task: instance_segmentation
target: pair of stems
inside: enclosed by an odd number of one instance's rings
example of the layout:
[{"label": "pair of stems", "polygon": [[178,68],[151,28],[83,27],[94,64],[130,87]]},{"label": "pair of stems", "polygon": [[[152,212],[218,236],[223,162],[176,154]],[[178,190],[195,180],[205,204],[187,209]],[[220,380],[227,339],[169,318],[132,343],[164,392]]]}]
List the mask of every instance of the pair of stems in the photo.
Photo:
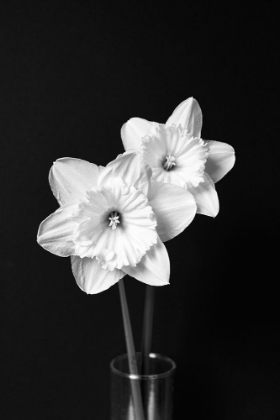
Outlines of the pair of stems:
[{"label": "pair of stems", "polygon": [[[133,376],[138,376],[138,370],[135,350],[129,313],[123,279],[119,280],[119,288],[121,304],[124,326],[125,336],[128,358],[130,375],[132,375],[131,380],[132,396],[135,409],[136,420],[144,420],[144,412],[139,381],[138,383]],[[151,345],[153,318],[154,298],[155,290],[153,286],[146,285],[146,291],[144,313],[142,339],[140,364],[139,369],[141,374],[149,374],[149,356]]]}]

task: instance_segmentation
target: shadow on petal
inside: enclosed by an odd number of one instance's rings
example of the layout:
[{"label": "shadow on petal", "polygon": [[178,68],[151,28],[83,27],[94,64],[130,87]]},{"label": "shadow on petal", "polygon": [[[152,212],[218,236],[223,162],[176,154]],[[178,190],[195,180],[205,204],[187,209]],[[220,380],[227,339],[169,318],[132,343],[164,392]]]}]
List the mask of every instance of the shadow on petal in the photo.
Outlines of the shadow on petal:
[{"label": "shadow on petal", "polygon": [[114,269],[116,270],[110,271],[101,268],[95,257],[94,259],[88,258],[81,258],[77,256],[71,256],[71,265],[73,274],[78,285],[82,290],[88,294],[95,294],[99,293],[108,289],[120,280],[125,274],[122,270]]},{"label": "shadow on petal", "polygon": [[158,236],[158,241],[156,245],[151,248],[145,255],[137,265],[136,267],[125,266],[121,268],[125,273],[144,283],[154,286],[161,286],[169,284],[170,270],[170,263],[168,254],[164,244],[162,242]]},{"label": "shadow on petal", "polygon": [[200,183],[197,187],[188,186],[188,189],[193,195],[197,204],[197,213],[207,215],[211,217],[217,216],[219,209],[219,201],[217,193],[215,189],[215,185],[210,176],[206,173],[204,173],[204,182]]}]

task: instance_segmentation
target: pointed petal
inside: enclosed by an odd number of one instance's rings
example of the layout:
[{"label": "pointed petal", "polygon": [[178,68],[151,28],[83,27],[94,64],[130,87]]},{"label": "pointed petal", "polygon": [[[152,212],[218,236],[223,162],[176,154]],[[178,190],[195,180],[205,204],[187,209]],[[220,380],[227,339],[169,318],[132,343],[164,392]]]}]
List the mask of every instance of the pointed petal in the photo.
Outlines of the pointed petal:
[{"label": "pointed petal", "polygon": [[122,126],[121,131],[121,136],[125,150],[140,150],[141,145],[142,141],[142,137],[146,135],[150,129],[152,125],[152,123],[144,119],[138,118],[131,118]]},{"label": "pointed petal", "polygon": [[152,171],[148,165],[144,160],[141,154],[137,152],[132,152],[130,151],[118,156],[115,160],[109,163],[99,176],[97,185],[100,187],[110,183],[113,178],[121,178],[127,186],[133,185],[137,189],[141,190],[147,196],[149,179],[150,179],[152,175]]},{"label": "pointed petal", "polygon": [[206,163],[205,170],[211,177],[214,182],[216,182],[223,178],[232,168],[235,162],[235,152],[233,147],[225,143],[216,141],[205,141],[209,147],[209,155]]},{"label": "pointed petal", "polygon": [[204,172],[204,182],[200,183],[197,187],[193,187],[188,185],[188,189],[193,195],[197,204],[197,213],[206,215],[214,217],[218,214],[219,210],[219,203],[218,196],[216,192],[214,183],[208,174]]},{"label": "pointed petal", "polygon": [[174,111],[167,121],[165,126],[169,126],[173,124],[177,126],[180,124],[182,128],[188,132],[188,133],[194,137],[201,137],[202,119],[202,113],[199,105],[197,101],[192,97],[191,97],[181,103]]},{"label": "pointed petal", "polygon": [[118,282],[121,278],[125,276],[125,273],[120,270],[116,269],[112,271],[109,271],[101,268],[96,259],[86,258],[81,258],[77,256],[71,256],[71,265],[73,274],[78,285],[82,290],[88,294],[96,294],[106,290]]},{"label": "pointed petal", "polygon": [[77,227],[77,223],[72,220],[73,213],[77,210],[77,204],[69,204],[62,207],[48,217],[40,224],[37,237],[37,241],[43,248],[56,255],[65,257],[71,255],[74,251],[73,237],[73,233],[76,227]]},{"label": "pointed petal", "polygon": [[125,266],[121,268],[125,273],[131,276],[144,283],[154,286],[161,286],[169,284],[170,270],[170,263],[168,254],[166,249],[159,237],[157,244],[152,247],[145,255],[136,267]]},{"label": "pointed petal", "polygon": [[197,207],[193,195],[184,188],[165,183],[151,182],[148,197],[149,202],[152,207],[157,219],[157,231],[162,241],[166,241],[171,239],[183,231],[192,221],[196,213]]},{"label": "pointed petal", "polygon": [[54,163],[50,171],[49,178],[50,185],[53,193],[60,205],[77,201],[85,197],[85,192],[96,186],[98,177],[102,168],[96,165],[83,160],[68,157],[59,159]]}]

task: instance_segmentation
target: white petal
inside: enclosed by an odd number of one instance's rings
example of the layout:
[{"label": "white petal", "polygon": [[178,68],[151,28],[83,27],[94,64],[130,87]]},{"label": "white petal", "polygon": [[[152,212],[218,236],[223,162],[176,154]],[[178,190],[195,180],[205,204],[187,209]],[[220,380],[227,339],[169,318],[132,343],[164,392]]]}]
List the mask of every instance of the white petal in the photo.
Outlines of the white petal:
[{"label": "white petal", "polygon": [[124,154],[120,155],[113,161],[108,164],[104,169],[100,175],[98,179],[98,187],[101,187],[107,184],[111,184],[112,179],[117,178],[121,178],[127,186],[133,186],[137,189],[141,190],[147,196],[149,179],[151,178],[152,172],[149,166],[145,163],[143,158],[140,153],[136,152],[125,152]]},{"label": "white petal", "polygon": [[[157,168],[162,168],[167,156],[172,153],[170,151],[170,144],[169,146],[171,136],[170,133],[171,130],[165,128],[164,124],[154,124],[149,132],[143,139],[142,149],[141,149],[143,157],[152,169]],[[173,131],[178,131],[178,136],[180,131],[172,127]]]},{"label": "white petal", "polygon": [[211,177],[215,183],[216,182],[223,178],[232,168],[235,162],[235,152],[232,146],[222,142],[214,141],[206,141],[209,147],[209,156],[206,163],[205,170]]},{"label": "white petal", "polygon": [[184,188],[181,188],[175,185],[158,183],[159,182],[151,182],[148,197],[149,202],[152,207],[157,219],[157,232],[163,242],[171,239],[180,233],[191,223],[196,213],[197,207],[193,195]]},{"label": "white petal", "polygon": [[181,172],[177,170],[166,171],[162,168],[157,167],[159,168],[153,168],[153,174],[152,178],[155,182],[172,184],[180,187],[185,188],[186,184],[186,180],[184,178],[182,171]]},{"label": "white petal", "polygon": [[159,238],[157,244],[151,248],[137,265],[136,267],[131,267],[129,266],[123,267],[123,271],[140,281],[147,284],[154,286],[161,286],[169,284],[170,270],[170,263],[168,254],[166,249],[164,245]]},{"label": "white petal", "polygon": [[60,205],[77,201],[85,197],[85,192],[96,186],[98,177],[102,168],[96,165],[83,160],[67,157],[56,160],[53,165],[50,171],[49,178],[50,185],[53,193]]},{"label": "white petal", "polygon": [[108,271],[101,268],[96,259],[86,258],[81,258],[77,256],[71,256],[71,263],[73,274],[79,287],[88,294],[96,294],[108,289],[116,283],[123,277],[125,276],[125,273],[120,270]]},{"label": "white petal", "polygon": [[74,253],[73,233],[77,227],[77,223],[72,220],[73,214],[77,209],[77,204],[69,204],[65,205],[52,214],[41,223],[39,227],[37,238],[38,243],[45,249],[54,254],[60,256],[68,256]]},{"label": "white petal", "polygon": [[218,214],[219,210],[219,203],[218,196],[216,192],[214,183],[208,174],[204,172],[204,182],[200,183],[197,187],[188,186],[188,189],[193,195],[197,204],[197,213],[198,213],[214,217]]},{"label": "white petal", "polygon": [[174,111],[167,121],[165,126],[169,126],[173,124],[177,126],[180,124],[183,129],[187,130],[188,134],[194,137],[201,137],[202,119],[202,113],[200,107],[198,103],[194,98],[191,97],[181,103]]},{"label": "white petal", "polygon": [[152,123],[144,119],[138,118],[131,118],[122,126],[121,131],[121,136],[125,150],[140,150],[142,139],[142,137],[146,135],[150,128]]}]

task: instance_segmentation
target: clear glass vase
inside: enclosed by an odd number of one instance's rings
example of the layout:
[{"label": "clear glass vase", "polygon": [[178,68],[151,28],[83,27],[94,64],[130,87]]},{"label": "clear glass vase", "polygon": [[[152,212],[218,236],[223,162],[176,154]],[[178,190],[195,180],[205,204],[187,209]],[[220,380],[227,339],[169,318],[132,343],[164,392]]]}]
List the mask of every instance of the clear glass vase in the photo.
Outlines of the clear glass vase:
[{"label": "clear glass vase", "polygon": [[[127,355],[125,354],[117,357],[112,360],[110,364],[111,374],[111,420],[138,420],[135,415],[132,393],[131,381],[137,381],[141,391],[145,420],[172,420],[174,375],[176,366],[173,360],[160,354],[150,353],[149,358],[149,375],[129,375]],[[137,359],[140,360],[140,353],[137,353]]]}]

